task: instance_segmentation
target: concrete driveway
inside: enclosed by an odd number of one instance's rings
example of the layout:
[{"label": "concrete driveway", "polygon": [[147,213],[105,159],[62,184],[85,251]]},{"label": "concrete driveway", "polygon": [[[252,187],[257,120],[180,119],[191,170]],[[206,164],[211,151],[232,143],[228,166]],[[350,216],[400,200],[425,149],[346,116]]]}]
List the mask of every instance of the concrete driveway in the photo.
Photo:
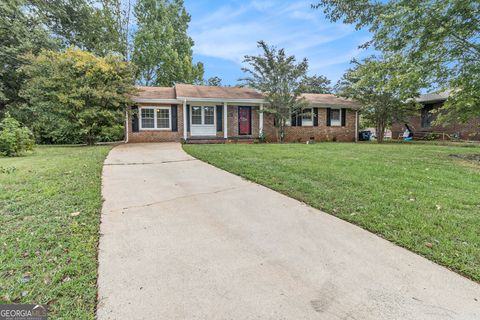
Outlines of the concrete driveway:
[{"label": "concrete driveway", "polygon": [[97,314],[99,319],[389,319],[463,319],[480,319],[480,286],[450,271],[359,228],[283,195],[196,160],[183,152],[179,144],[130,144],[116,147],[108,154],[103,173],[103,205],[99,257],[99,302]]}]

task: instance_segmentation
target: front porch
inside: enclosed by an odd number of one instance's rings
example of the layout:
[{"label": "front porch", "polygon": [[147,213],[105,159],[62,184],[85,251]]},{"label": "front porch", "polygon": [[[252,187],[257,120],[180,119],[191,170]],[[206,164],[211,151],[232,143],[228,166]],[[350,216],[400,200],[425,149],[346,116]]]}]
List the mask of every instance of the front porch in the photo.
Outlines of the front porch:
[{"label": "front porch", "polygon": [[185,100],[183,102],[182,114],[183,116],[183,141],[187,143],[223,143],[252,142],[260,137],[263,131],[263,104],[243,103],[232,103],[224,102],[220,104],[213,102]]}]

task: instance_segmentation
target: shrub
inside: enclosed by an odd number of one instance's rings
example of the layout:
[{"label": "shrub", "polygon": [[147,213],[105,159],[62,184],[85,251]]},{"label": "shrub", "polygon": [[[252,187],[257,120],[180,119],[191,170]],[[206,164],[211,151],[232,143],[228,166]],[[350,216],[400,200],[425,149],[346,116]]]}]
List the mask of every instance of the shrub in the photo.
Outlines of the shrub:
[{"label": "shrub", "polygon": [[7,112],[5,117],[0,123],[0,154],[7,156],[17,156],[21,155],[27,151],[32,150],[34,145],[34,141],[32,132],[26,127],[22,127],[18,121],[9,115]]},{"label": "shrub", "polygon": [[125,119],[125,107],[131,103],[130,96],[135,93],[134,80],[134,67],[117,56],[109,55],[105,57],[98,57],[88,52],[72,48],[63,52],[49,51],[43,51],[36,55],[27,55],[23,57],[29,62],[22,67],[26,80],[21,89],[19,94],[26,102],[11,109],[13,115],[33,130],[38,142],[43,143],[83,143],[92,144],[101,140],[115,140],[121,137],[123,131],[117,128],[123,127]]},{"label": "shrub", "polygon": [[115,125],[111,127],[103,127],[99,135],[99,140],[105,142],[112,142],[119,141],[123,140],[124,134],[124,126],[122,125]]},{"label": "shrub", "polygon": [[426,134],[424,139],[427,140],[431,141],[436,140],[438,140],[440,137],[440,135],[436,133],[431,132]]}]

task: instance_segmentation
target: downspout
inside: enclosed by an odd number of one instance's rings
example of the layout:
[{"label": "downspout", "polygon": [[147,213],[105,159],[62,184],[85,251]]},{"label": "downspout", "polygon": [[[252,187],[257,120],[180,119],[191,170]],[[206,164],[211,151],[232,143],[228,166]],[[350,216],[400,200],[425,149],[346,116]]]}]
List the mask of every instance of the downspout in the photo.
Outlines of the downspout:
[{"label": "downspout", "polygon": [[129,139],[129,135],[128,124],[129,120],[128,113],[128,106],[126,109],[126,114],[125,112],[126,116],[125,129],[125,136],[124,143],[128,143]]}]

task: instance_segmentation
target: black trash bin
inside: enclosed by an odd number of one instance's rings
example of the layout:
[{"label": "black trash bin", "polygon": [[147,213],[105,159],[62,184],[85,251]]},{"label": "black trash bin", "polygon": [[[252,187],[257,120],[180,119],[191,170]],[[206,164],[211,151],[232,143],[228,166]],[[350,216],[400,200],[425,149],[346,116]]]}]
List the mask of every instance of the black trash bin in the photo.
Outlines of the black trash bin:
[{"label": "black trash bin", "polygon": [[371,138],[372,132],[368,130],[366,131],[360,131],[359,134],[359,140],[362,141],[369,141]]}]

